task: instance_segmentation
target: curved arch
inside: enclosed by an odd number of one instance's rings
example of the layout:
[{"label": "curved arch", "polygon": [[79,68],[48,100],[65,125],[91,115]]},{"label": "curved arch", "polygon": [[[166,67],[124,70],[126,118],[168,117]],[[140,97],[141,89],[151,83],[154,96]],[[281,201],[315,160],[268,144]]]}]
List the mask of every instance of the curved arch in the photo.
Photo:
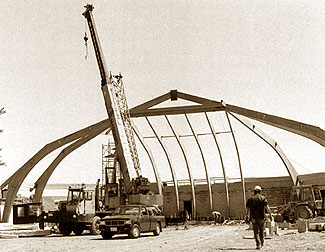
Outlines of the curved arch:
[{"label": "curved arch", "polygon": [[40,202],[41,200],[42,195],[46,185],[50,177],[56,168],[65,157],[75,150],[95,137],[108,128],[105,125],[96,130],[92,133],[81,138],[62,150],[59,155],[58,155],[44,172],[34,184],[35,192],[33,199],[33,202],[36,203]]},{"label": "curved arch", "polygon": [[211,213],[213,210],[213,204],[212,193],[210,177],[209,176],[207,167],[205,159],[201,145],[198,137],[192,126],[188,117],[187,114],[184,114],[188,124],[190,127],[192,133],[194,137],[201,154],[201,156],[203,163],[205,171],[207,183],[208,184],[209,200],[210,207]]},{"label": "curved arch", "polygon": [[225,111],[226,117],[231,131],[233,140],[235,147],[237,155],[238,162],[240,174],[242,184],[243,202],[243,209],[245,209],[246,205],[246,194],[245,185],[245,181],[242,170],[241,161],[238,147],[234,132],[232,126],[229,116],[227,111]]},{"label": "curved arch", "polygon": [[152,165],[152,166],[155,176],[157,184],[158,190],[159,195],[162,195],[162,182],[153,156],[149,147],[148,147],[140,133],[135,124],[133,121],[131,121],[132,127],[135,133],[135,134],[139,140],[146,152]]},{"label": "curved arch", "polygon": [[192,197],[193,201],[193,218],[196,219],[196,202],[195,191],[195,187],[193,178],[191,170],[189,166],[189,165],[185,149],[183,145],[180,140],[179,136],[177,136],[175,131],[170,122],[166,114],[165,117],[165,118],[178,144],[182,152],[186,165],[189,177],[191,188]]},{"label": "curved arch", "polygon": [[281,149],[275,140],[273,139],[261,130],[259,129],[253,124],[249,121],[244,119],[239,119],[237,116],[230,112],[227,112],[231,115],[242,124],[249,129],[263,140],[274,149],[275,152],[277,153],[284,164],[289,174],[293,184],[297,184],[298,180],[298,174],[294,167],[291,163],[288,158],[285,154]]},{"label": "curved arch", "polygon": [[147,117],[145,117],[147,121],[148,124],[152,130],[163,150],[166,156],[170,169],[174,185],[175,190],[176,202],[177,211],[179,214],[180,208],[179,199],[178,182],[176,176],[175,170],[172,164],[172,162],[167,149],[165,145],[161,140],[161,138],[155,130],[154,128]]},{"label": "curved arch", "polygon": [[225,187],[226,197],[226,206],[227,210],[228,218],[230,217],[230,202],[229,193],[228,180],[226,175],[226,171],[225,169],[223,160],[220,147],[216,137],[216,133],[206,112],[205,111],[205,115],[211,132],[213,136],[214,140],[216,144],[220,159],[222,169],[223,173]]},{"label": "curved arch", "polygon": [[71,134],[47,144],[30,159],[18,170],[8,179],[2,184],[7,183],[8,187],[6,198],[5,206],[3,211],[2,222],[8,222],[10,215],[12,206],[15,199],[18,191],[21,185],[26,177],[29,173],[35,166],[35,165],[47,155],[56,149],[61,147],[86,135],[91,134],[93,130],[105,125],[106,125],[108,129],[109,122],[110,121],[107,119],[100,122],[83,129]]}]

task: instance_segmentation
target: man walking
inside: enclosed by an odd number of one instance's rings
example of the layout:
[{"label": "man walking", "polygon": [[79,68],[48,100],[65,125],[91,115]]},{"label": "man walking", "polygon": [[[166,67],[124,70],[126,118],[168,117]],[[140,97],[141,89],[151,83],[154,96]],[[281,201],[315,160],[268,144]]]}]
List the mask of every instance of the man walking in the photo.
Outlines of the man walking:
[{"label": "man walking", "polygon": [[253,226],[254,236],[256,243],[256,249],[261,249],[262,246],[263,248],[264,242],[264,236],[265,222],[266,218],[265,211],[267,211],[271,217],[271,212],[266,199],[265,196],[261,195],[262,190],[260,186],[255,186],[254,189],[254,195],[247,200],[246,207],[246,218],[251,220]]}]

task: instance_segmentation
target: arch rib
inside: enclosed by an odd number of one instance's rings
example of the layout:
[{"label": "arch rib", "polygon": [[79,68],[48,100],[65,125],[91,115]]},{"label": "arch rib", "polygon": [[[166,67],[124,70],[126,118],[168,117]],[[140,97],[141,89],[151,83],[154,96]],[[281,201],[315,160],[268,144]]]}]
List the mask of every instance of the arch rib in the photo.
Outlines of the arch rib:
[{"label": "arch rib", "polygon": [[18,170],[8,179],[3,183],[1,187],[8,186],[8,190],[7,192],[5,206],[3,211],[3,215],[1,221],[4,222],[8,222],[10,217],[11,209],[17,193],[21,185],[26,177],[29,173],[35,166],[35,165],[47,155],[56,149],[61,147],[84,136],[92,133],[92,131],[97,129],[102,126],[106,125],[107,129],[109,125],[109,120],[107,119],[100,122],[83,129],[47,144],[30,159]]},{"label": "arch rib", "polygon": [[189,164],[186,152],[184,147],[180,140],[180,138],[176,133],[169,120],[166,114],[165,116],[166,120],[181,150],[185,161],[187,170],[188,172],[191,188],[192,197],[193,201],[193,218],[196,219],[197,213],[196,206],[195,187],[193,178],[191,170],[189,166]]},{"label": "arch rib", "polygon": [[230,204],[229,193],[228,180],[226,175],[226,171],[224,165],[224,164],[220,147],[216,137],[216,133],[210,120],[206,112],[205,111],[205,116],[207,120],[208,124],[214,139],[219,154],[221,165],[223,173],[225,187],[226,199],[226,208],[227,216],[229,219],[230,215]]},{"label": "arch rib", "polygon": [[155,130],[148,117],[145,117],[148,124],[152,130],[164,152],[166,156],[170,169],[174,185],[175,190],[176,202],[177,213],[179,213],[180,210],[179,195],[178,183],[174,167],[173,167],[171,159],[166,146],[165,145],[162,141],[161,138]]},{"label": "arch rib", "polygon": [[145,150],[148,156],[152,166],[156,180],[157,184],[158,190],[159,195],[162,195],[162,183],[157,167],[152,153],[150,149],[144,140],[138,129],[133,121],[131,121],[132,127],[137,137]]},{"label": "arch rib", "polygon": [[242,124],[263,140],[274,149],[274,150],[278,155],[284,164],[289,174],[292,181],[293,185],[296,185],[298,182],[298,174],[294,167],[291,163],[288,158],[274,139],[273,139],[249,121],[247,120],[238,118],[237,116],[230,112],[227,112],[231,115]]},{"label": "arch rib", "polygon": [[234,143],[237,155],[239,168],[240,172],[241,180],[242,184],[243,198],[243,209],[245,209],[246,205],[246,200],[245,183],[244,176],[243,176],[241,163],[240,158],[240,156],[236,140],[232,126],[230,121],[229,116],[227,111],[225,111],[225,112],[229,126],[231,130],[232,134],[232,136]]},{"label": "arch rib", "polygon": [[99,128],[92,133],[81,138],[62,150],[59,155],[58,155],[44,172],[34,184],[35,192],[33,199],[33,202],[36,203],[40,202],[43,192],[48,181],[53,172],[63,159],[76,149],[78,148],[92,139],[107,129],[106,125],[104,125]]},{"label": "arch rib", "polygon": [[187,115],[188,114],[184,114],[188,124],[194,137],[200,152],[203,163],[204,168],[205,170],[206,178],[208,186],[209,200],[210,207],[211,213],[213,210],[213,206],[212,191],[210,178],[208,172],[206,163],[202,148],[198,137],[192,126],[192,125]]}]

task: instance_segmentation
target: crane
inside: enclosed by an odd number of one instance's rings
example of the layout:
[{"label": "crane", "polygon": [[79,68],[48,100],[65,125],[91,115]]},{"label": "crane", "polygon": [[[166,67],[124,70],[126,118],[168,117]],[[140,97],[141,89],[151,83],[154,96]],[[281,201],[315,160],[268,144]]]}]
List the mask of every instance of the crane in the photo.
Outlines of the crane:
[{"label": "crane", "polygon": [[[144,194],[148,192],[150,183],[149,183],[148,179],[142,176],[139,159],[137,151],[128,108],[121,74],[113,75],[109,72],[107,67],[92,13],[94,7],[90,4],[85,5],[86,10],[83,14],[87,21],[95,52],[101,78],[101,87],[109,120],[111,124],[111,129],[114,140],[116,151],[116,156],[120,165],[120,169],[123,176],[124,189],[127,195],[132,194]],[[136,178],[131,180],[129,172],[134,169],[136,173]]]}]

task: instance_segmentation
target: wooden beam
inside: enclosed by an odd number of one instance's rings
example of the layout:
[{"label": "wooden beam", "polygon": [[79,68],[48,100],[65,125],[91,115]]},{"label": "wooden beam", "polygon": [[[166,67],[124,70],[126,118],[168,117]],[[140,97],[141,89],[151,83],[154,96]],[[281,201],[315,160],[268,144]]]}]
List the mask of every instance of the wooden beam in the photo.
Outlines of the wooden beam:
[{"label": "wooden beam", "polygon": [[179,106],[162,108],[148,109],[144,110],[130,109],[130,116],[133,118],[137,117],[154,116],[172,115],[181,114],[198,113],[207,112],[224,111],[225,109],[222,105],[218,106],[214,105],[191,105],[189,106]]},{"label": "wooden beam", "polygon": [[2,188],[8,184],[8,189],[6,197],[6,200],[1,221],[4,222],[8,222],[10,215],[12,206],[16,197],[16,195],[21,185],[28,174],[34,168],[37,163],[54,150],[59,148],[86,135],[91,134],[93,130],[97,129],[103,125],[107,125],[107,129],[110,125],[108,119],[107,119],[100,122],[83,129],[47,144],[30,159],[18,170],[8,179],[1,185]]},{"label": "wooden beam", "polygon": [[294,133],[302,136],[312,140],[316,142],[325,147],[325,131],[318,127],[311,125],[292,120],[283,118],[276,116],[256,111],[247,109],[232,105],[224,104],[227,111],[231,112],[253,119],[272,126]]}]

